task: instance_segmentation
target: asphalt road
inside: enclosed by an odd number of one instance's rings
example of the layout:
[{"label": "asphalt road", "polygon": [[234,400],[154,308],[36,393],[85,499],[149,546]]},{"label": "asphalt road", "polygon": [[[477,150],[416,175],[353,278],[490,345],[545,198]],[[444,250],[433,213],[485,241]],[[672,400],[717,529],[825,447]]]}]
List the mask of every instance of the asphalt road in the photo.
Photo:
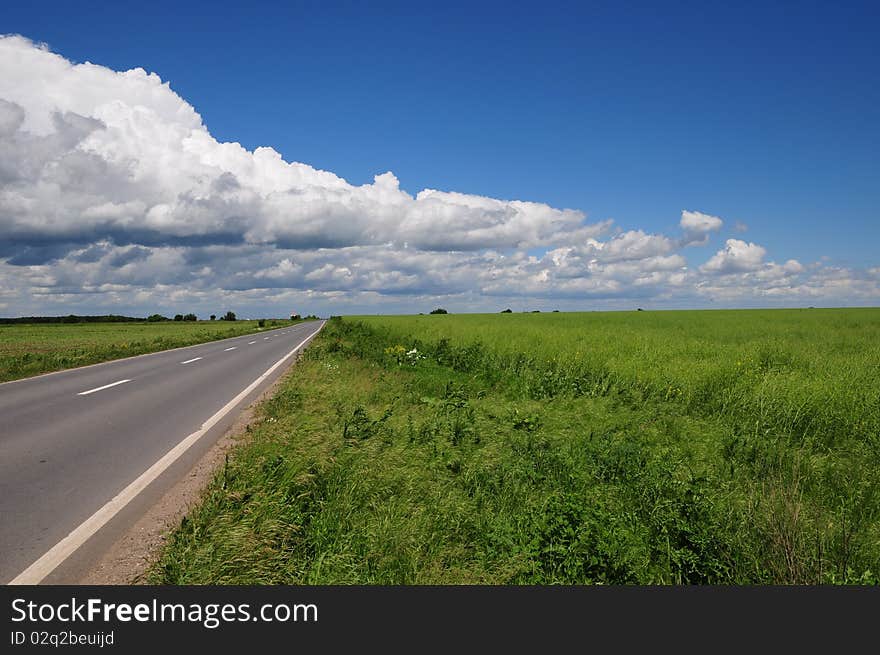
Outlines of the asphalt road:
[{"label": "asphalt road", "polygon": [[[177,453],[184,448],[190,460],[211,445],[234,420],[237,414],[295,360],[289,357],[260,382],[253,384],[301,343],[313,336],[324,323],[313,321],[290,327],[126,359],[0,384],[0,582],[10,582],[27,569],[39,569],[17,582],[70,582],[78,571],[64,569],[66,559],[78,559],[81,568],[89,557],[58,554],[60,541],[79,552],[101,543],[100,530],[121,530],[119,515],[134,523],[130,506],[134,497],[154,497],[186,472],[176,460],[186,460]],[[146,479],[149,483],[142,491],[132,492],[133,482]],[[167,466],[156,479],[149,477],[163,466]],[[130,511],[120,511],[120,503]]]}]

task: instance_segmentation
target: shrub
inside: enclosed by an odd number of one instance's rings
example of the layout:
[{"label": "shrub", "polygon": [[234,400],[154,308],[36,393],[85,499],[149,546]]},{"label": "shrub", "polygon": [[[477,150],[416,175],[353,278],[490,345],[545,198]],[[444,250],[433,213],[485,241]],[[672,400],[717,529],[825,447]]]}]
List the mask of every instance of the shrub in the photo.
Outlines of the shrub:
[{"label": "shrub", "polygon": [[438,308],[431,311],[430,314],[446,314],[448,313],[446,309],[440,308]]}]

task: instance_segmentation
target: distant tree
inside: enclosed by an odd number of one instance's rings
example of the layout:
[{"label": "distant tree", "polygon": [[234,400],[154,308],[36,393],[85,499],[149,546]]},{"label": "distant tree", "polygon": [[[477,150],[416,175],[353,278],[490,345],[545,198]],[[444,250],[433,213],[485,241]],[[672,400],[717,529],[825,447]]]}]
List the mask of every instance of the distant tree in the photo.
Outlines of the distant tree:
[{"label": "distant tree", "polygon": [[265,327],[265,319],[259,319],[258,322],[258,327]]},{"label": "distant tree", "polygon": [[431,311],[430,314],[446,314],[448,313],[446,309],[440,308],[438,308]]},{"label": "distant tree", "polygon": [[160,314],[153,314],[149,316],[148,315],[147,321],[150,322],[158,322],[170,320],[168,318]]},{"label": "distant tree", "polygon": [[532,310],[532,313],[540,313],[540,310]]},{"label": "distant tree", "polygon": [[552,310],[553,313],[559,313],[560,310],[556,309]]},{"label": "distant tree", "polygon": [[224,320],[231,321],[235,321],[236,317],[235,313],[231,311],[227,311],[227,312],[223,318]]},{"label": "distant tree", "polygon": [[187,313],[183,318],[184,321],[196,321],[198,320],[196,315],[192,313]]},{"label": "distant tree", "polygon": [[301,315],[299,314],[291,314],[290,319],[291,321],[301,320]]},{"label": "distant tree", "polygon": [[512,310],[509,308],[506,309],[501,311],[500,313],[512,313]]},{"label": "distant tree", "polygon": [[210,320],[212,321],[216,320],[216,315],[212,314],[211,316],[210,314]]},{"label": "distant tree", "polygon": [[176,321],[183,321],[184,319],[183,315],[181,314],[176,314],[173,320]]}]

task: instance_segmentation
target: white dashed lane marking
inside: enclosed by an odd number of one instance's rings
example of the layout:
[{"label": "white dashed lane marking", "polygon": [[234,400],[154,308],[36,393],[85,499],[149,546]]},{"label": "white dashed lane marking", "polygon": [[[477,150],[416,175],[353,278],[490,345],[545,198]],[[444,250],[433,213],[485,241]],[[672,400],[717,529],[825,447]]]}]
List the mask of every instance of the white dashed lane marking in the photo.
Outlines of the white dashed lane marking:
[{"label": "white dashed lane marking", "polygon": [[123,384],[132,381],[129,379],[126,379],[105,385],[89,390],[77,393],[77,395],[88,395],[96,392]]},{"label": "white dashed lane marking", "polygon": [[179,363],[182,364],[188,364],[202,359],[202,357],[198,357],[191,359],[181,362]]},{"label": "white dashed lane marking", "polygon": [[226,352],[231,351],[236,349],[236,347],[231,347],[224,350],[224,352]]}]

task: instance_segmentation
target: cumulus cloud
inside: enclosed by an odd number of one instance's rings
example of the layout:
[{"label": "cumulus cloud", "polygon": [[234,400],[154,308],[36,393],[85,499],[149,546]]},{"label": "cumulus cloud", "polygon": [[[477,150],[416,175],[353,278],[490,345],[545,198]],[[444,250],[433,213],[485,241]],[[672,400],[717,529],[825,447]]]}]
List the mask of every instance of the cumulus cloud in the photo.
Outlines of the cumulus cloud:
[{"label": "cumulus cloud", "polygon": [[785,306],[794,303],[811,304],[815,302],[823,302],[833,306],[850,304],[863,305],[875,305],[880,297],[877,279],[871,279],[869,272],[854,269],[825,267],[817,268],[808,274],[808,268],[790,259],[785,265],[779,265],[771,262],[754,272],[705,278],[696,284],[696,290],[699,296],[718,302],[739,306],[754,305],[760,306],[775,305]]},{"label": "cumulus cloud", "polygon": [[710,232],[716,232],[722,227],[723,223],[721,218],[696,211],[683,210],[681,214],[680,225],[684,233],[684,245],[705,245],[709,240]]},{"label": "cumulus cloud", "polygon": [[638,298],[690,302],[710,295],[820,293],[817,289],[841,290],[845,278],[855,294],[869,297],[878,275],[846,271],[837,279],[823,266],[808,270],[796,261],[765,263],[765,248],[733,238],[699,269],[691,268],[680,251],[687,245],[706,244],[723,224],[722,218],[686,209],[681,215],[682,238],[614,227],[612,220],[588,222],[582,211],[522,200],[506,200],[433,189],[408,194],[391,171],[359,186],[304,163],[286,161],[270,146],[249,151],[238,144],[214,140],[197,111],[158,76],[139,68],[122,72],[89,63],[76,64],[18,35],[0,38],[0,307],[4,312],[43,313],[70,303],[78,311],[168,311],[181,304],[213,314],[234,302],[246,307],[289,307],[290,303],[315,303],[329,311],[367,309],[380,303],[384,310],[412,310],[414,302],[451,301],[463,309],[485,309],[488,303],[518,298],[616,303]]},{"label": "cumulus cloud", "polygon": [[728,239],[724,248],[720,250],[699,269],[708,273],[723,274],[741,273],[755,271],[762,266],[766,252],[765,248],[757,244],[736,239]]},{"label": "cumulus cloud", "polygon": [[[91,64],[74,64],[20,37],[0,38],[0,132],[4,189],[0,199],[0,227],[12,243],[71,245],[102,239],[147,245],[264,244],[287,248],[341,247],[395,242],[429,250],[472,250],[489,247],[529,248],[577,230],[590,237],[601,233],[603,226],[587,226],[582,211],[554,208],[538,202],[510,201],[427,189],[413,197],[401,189],[397,178],[389,172],[376,176],[373,183],[355,187],[336,175],[301,163],[284,161],[274,149],[262,146],[251,153],[236,143],[218,143],[210,134],[196,111],[157,76],[141,69],[119,72]],[[48,258],[57,256],[57,248],[40,251]]]}]

